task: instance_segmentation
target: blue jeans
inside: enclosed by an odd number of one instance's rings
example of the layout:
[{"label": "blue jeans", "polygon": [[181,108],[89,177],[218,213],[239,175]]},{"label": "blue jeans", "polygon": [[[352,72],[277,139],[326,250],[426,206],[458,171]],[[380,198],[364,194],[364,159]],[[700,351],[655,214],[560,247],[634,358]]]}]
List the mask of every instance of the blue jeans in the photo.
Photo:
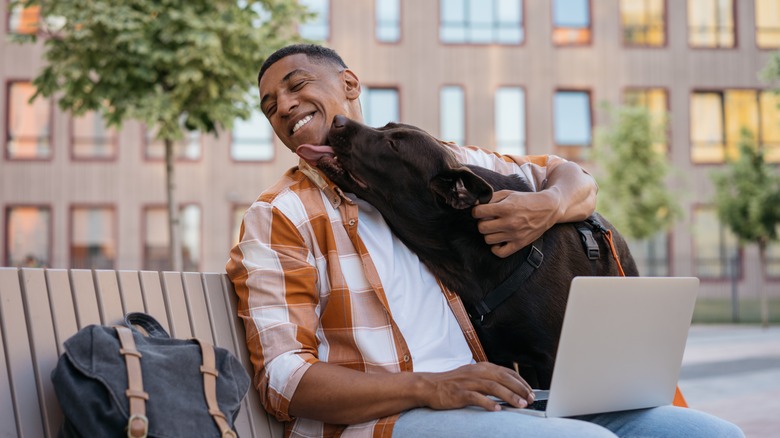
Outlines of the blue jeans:
[{"label": "blue jeans", "polygon": [[468,408],[440,411],[423,408],[410,410],[401,415],[393,431],[393,438],[453,437],[502,437],[543,438],[556,437],[589,438],[639,437],[710,438],[744,438],[742,431],[734,424],[702,412],[690,409],[666,406],[656,408],[592,415],[570,418],[544,418],[504,411],[490,412],[477,408]]}]

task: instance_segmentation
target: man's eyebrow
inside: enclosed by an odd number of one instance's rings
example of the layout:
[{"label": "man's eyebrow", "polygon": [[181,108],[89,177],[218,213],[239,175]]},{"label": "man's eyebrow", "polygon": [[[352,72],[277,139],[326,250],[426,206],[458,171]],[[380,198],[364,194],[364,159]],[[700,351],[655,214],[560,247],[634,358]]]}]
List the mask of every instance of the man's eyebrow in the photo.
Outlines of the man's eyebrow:
[{"label": "man's eyebrow", "polygon": [[[304,69],[302,69],[298,68],[298,69],[293,70],[284,76],[281,82],[282,83],[283,83],[290,81],[294,76],[301,75],[305,75],[309,73]],[[267,94],[261,98],[261,103],[260,101],[261,108],[265,102],[269,99],[269,95]]]}]

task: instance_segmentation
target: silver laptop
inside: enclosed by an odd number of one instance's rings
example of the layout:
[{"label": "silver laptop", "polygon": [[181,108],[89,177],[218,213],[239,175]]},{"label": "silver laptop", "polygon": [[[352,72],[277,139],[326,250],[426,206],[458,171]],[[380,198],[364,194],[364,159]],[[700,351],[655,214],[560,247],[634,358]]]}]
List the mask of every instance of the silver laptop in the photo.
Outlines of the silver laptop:
[{"label": "silver laptop", "polygon": [[539,391],[533,408],[518,409],[505,405],[504,409],[545,417],[561,417],[653,407],[672,404],[700,280],[690,277],[576,277],[572,282],[551,383],[550,391]]}]

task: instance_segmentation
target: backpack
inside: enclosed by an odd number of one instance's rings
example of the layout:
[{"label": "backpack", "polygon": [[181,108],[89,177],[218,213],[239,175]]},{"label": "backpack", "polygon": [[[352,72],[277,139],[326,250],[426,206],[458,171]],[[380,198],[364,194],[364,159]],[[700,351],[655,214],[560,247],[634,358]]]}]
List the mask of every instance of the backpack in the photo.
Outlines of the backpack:
[{"label": "backpack", "polygon": [[[124,326],[88,325],[64,342],[64,350],[51,376],[57,398],[64,414],[64,420],[59,437],[106,437],[117,436],[140,437],[236,437],[233,425],[250,383],[249,376],[237,358],[227,350],[213,346],[201,339],[172,339],[158,321],[148,314],[135,312],[126,315]],[[133,325],[146,332],[146,336]]]}]

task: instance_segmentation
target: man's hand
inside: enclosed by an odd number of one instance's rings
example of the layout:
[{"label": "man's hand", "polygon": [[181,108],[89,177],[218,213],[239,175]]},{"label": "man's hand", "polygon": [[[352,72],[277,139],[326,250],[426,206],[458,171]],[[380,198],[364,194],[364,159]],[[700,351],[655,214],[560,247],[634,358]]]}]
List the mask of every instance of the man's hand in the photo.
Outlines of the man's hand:
[{"label": "man's hand", "polygon": [[475,206],[472,210],[472,215],[479,220],[478,229],[484,236],[485,242],[490,245],[493,253],[500,257],[506,257],[530,244],[560,220],[564,212],[561,207],[561,196],[558,190],[552,189],[539,192],[517,192],[505,190],[495,192],[489,203]]},{"label": "man's hand", "polygon": [[515,371],[487,362],[481,362],[476,364],[466,365],[445,373],[420,373],[430,390],[424,392],[429,395],[424,404],[433,409],[455,409],[470,406],[478,406],[490,411],[497,411],[501,409],[499,403],[494,399],[487,396],[494,396],[518,408],[523,408],[534,402],[534,394],[530,386]]}]

